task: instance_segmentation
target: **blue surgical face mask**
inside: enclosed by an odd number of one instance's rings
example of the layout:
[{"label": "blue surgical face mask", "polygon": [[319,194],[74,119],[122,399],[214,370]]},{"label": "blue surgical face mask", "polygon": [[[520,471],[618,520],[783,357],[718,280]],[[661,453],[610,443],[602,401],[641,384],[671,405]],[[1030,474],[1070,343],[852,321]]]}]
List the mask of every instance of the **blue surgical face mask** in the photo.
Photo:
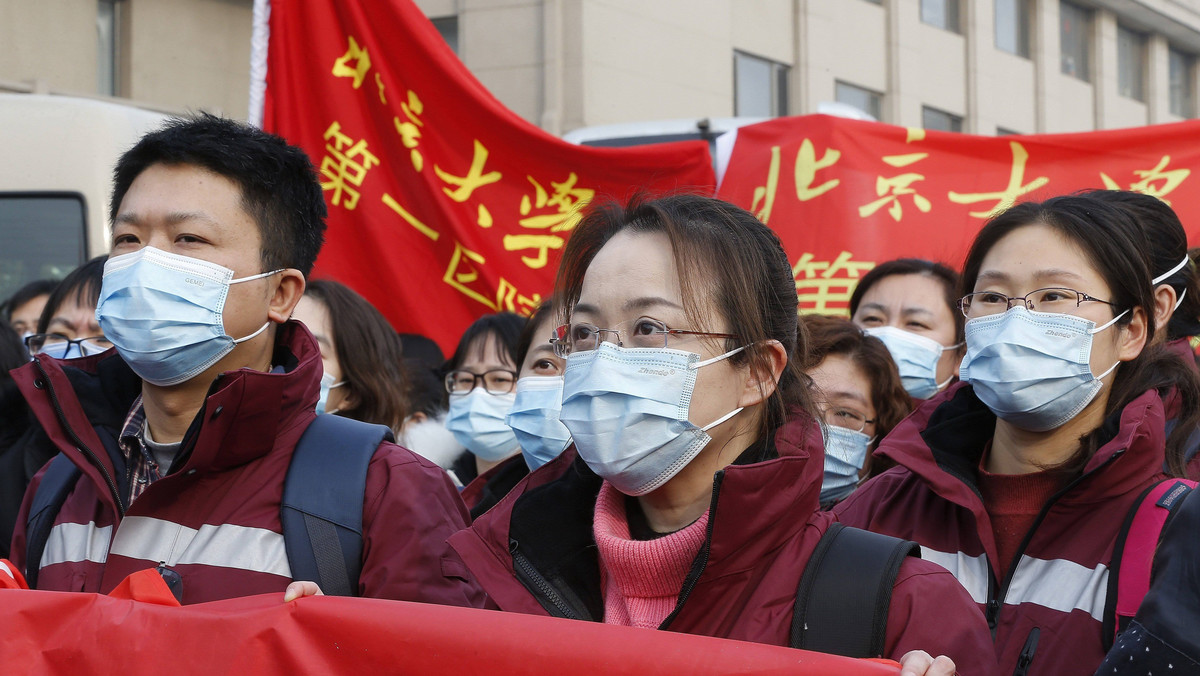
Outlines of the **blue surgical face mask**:
[{"label": "blue surgical face mask", "polygon": [[515,393],[490,394],[482,387],[478,387],[465,394],[455,394],[450,396],[449,410],[446,420],[446,427],[460,444],[482,460],[489,462],[497,462],[518,451],[519,444],[511,428],[506,424],[505,419],[515,400]]},{"label": "blue surgical face mask", "polygon": [[38,352],[39,356],[43,355],[59,359],[70,359],[102,353],[108,348],[89,340],[75,341],[68,341],[64,340],[59,342],[46,342]]},{"label": "blue surgical face mask", "polygon": [[1021,429],[1038,432],[1056,429],[1073,418],[1091,402],[1103,386],[1102,379],[1119,365],[1119,360],[1097,377],[1093,374],[1089,363],[1094,335],[1110,327],[1128,311],[1097,328],[1091,320],[1067,314],[1034,312],[1019,306],[1000,314],[969,320],[966,325],[967,352],[961,367],[961,379],[971,384],[980,400],[1000,418]]},{"label": "blue surgical face mask", "polygon": [[825,450],[823,479],[819,498],[822,505],[843,499],[852,492],[858,484],[860,471],[865,463],[868,449],[873,440],[864,433],[847,429],[834,425],[822,425]]},{"label": "blue surgical face mask", "polygon": [[232,270],[211,262],[167,252],[148,246],[134,252],[110,258],[106,263],[96,317],[105,335],[132,369],[145,381],[162,386],[177,385],[202,373],[234,349],[235,345],[255,337],[267,329],[269,321],[251,335],[236,339],[226,334],[223,323],[223,310],[230,285],[259,279],[283,271],[277,270],[234,280]]},{"label": "blue surgical face mask", "polygon": [[949,346],[943,346],[930,338],[890,326],[863,328],[866,334],[877,338],[884,343],[897,366],[903,386],[910,396],[919,399],[928,399],[950,383],[953,376],[940,383],[937,380],[937,368],[943,351],[960,347],[961,343]]},{"label": "blue surgical face mask", "polygon": [[624,348],[605,341],[597,349],[569,354],[566,362],[561,420],[571,433],[579,455],[595,473],[611,483],[621,493],[634,496],[646,494],[662,486],[691,461],[712,440],[706,431],[728,420],[743,409],[739,407],[701,428],[687,420],[698,369],[729,357],[745,349],[741,347],[711,359],[701,362],[699,354],[667,348]]},{"label": "blue surgical face mask", "polygon": [[319,414],[330,413],[327,409],[327,403],[330,390],[344,385],[346,381],[335,381],[332,373],[324,372],[321,379],[319,399],[315,410]]},{"label": "blue surgical face mask", "polygon": [[517,380],[514,403],[507,415],[506,422],[512,429],[521,447],[522,453],[529,468],[534,470],[558,456],[570,442],[570,433],[559,419],[562,403],[564,380],[562,376],[526,376]]}]

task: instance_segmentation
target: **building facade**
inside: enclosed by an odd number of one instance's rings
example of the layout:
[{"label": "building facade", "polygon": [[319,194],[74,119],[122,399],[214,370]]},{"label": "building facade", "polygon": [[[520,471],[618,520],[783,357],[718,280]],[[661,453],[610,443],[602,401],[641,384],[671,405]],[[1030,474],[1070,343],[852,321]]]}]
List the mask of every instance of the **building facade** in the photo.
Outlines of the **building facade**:
[{"label": "building facade", "polygon": [[[500,100],[526,119],[557,135],[583,127],[653,120],[813,113],[838,103],[890,123],[984,134],[1067,132],[1144,125],[1196,117],[1200,75],[1200,0],[651,0],[416,0],[471,70]],[[118,98],[169,112],[204,109],[244,118],[247,114],[253,0],[0,0],[0,91],[35,91]]]}]

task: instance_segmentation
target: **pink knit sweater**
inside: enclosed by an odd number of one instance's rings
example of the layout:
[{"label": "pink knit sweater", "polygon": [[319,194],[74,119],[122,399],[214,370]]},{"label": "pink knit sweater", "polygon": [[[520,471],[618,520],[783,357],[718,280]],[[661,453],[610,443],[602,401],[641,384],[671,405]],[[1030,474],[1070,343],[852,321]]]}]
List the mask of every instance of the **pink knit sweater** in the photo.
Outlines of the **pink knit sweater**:
[{"label": "pink knit sweater", "polygon": [[673,610],[692,562],[704,542],[709,515],[708,510],[696,521],[683,529],[653,540],[639,541],[631,538],[625,507],[625,496],[605,481],[597,498],[594,521],[594,535],[598,548],[605,605],[604,623],[657,629]]}]

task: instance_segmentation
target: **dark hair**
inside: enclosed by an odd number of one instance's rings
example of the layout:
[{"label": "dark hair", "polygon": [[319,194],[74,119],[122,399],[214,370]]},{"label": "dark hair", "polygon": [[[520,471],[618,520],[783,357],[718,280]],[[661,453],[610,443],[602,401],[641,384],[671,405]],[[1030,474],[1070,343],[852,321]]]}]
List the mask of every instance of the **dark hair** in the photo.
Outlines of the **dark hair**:
[{"label": "dark hair", "polygon": [[[1144,250],[1147,255],[1151,279],[1177,267],[1181,261],[1188,258],[1187,235],[1177,215],[1172,208],[1159,198],[1137,192],[1110,190],[1095,190],[1083,194],[1109,203],[1125,211],[1140,229],[1134,239],[1145,242]],[[1158,284],[1169,284],[1174,289],[1178,301],[1182,297],[1179,307],[1172,315],[1166,328],[1169,340],[1200,334],[1200,282],[1190,259],[1188,264]]]},{"label": "dark hair", "polygon": [[307,285],[305,294],[323,304],[327,310],[336,353],[346,387],[356,404],[339,412],[343,416],[370,423],[387,425],[398,432],[408,415],[407,394],[408,387],[399,338],[385,318],[364,298],[343,284],[328,280],[315,280]]},{"label": "dark hair", "polygon": [[671,243],[687,316],[699,327],[702,314],[699,300],[709,291],[733,338],[726,339],[726,351],[745,346],[745,350],[730,357],[731,363],[749,364],[754,373],[772,373],[771,359],[764,342],[773,339],[782,345],[789,359],[773,393],[767,399],[760,425],[760,438],[764,438],[799,409],[811,416],[812,410],[807,378],[799,365],[808,343],[797,314],[798,300],[791,265],[777,235],[746,210],[718,199],[691,194],[676,194],[654,199],[639,194],[623,207],[615,202],[592,202],[566,244],[556,282],[556,297],[561,299],[560,317],[569,317],[578,301],[586,269],[603,246],[619,232],[664,233]]},{"label": "dark hair", "polygon": [[45,295],[49,296],[59,284],[59,280],[49,279],[43,279],[30,282],[22,286],[0,305],[0,309],[5,323],[12,322],[12,312],[17,308],[40,296]]},{"label": "dark hair", "polygon": [[[547,318],[554,319],[555,305],[552,298],[546,298],[531,315],[523,327],[518,339],[515,355],[517,370],[521,369],[530,349],[533,345],[534,340],[539,338],[534,333],[541,324],[545,322]],[[550,336],[546,334],[543,339],[548,340]]]},{"label": "dark hair", "polygon": [[472,348],[483,346],[484,341],[490,341],[500,356],[512,362],[514,371],[519,371],[520,363],[516,357],[519,338],[527,322],[526,318],[511,312],[503,312],[483,316],[473,322],[462,335],[454,353],[444,366],[442,375],[461,367]]},{"label": "dark hair", "polygon": [[103,281],[104,266],[107,259],[106,254],[91,259],[68,274],[51,292],[38,321],[36,333],[46,333],[50,322],[65,303],[70,300],[82,306],[95,308],[98,303]]},{"label": "dark hair", "polygon": [[[810,338],[809,349],[804,367],[806,371],[816,368],[830,355],[841,355],[850,359],[869,380],[871,403],[875,411],[876,447],[913,409],[913,401],[904,388],[896,365],[883,341],[865,333],[861,328],[848,319],[818,315],[807,315],[802,318]],[[871,475],[879,473],[873,465]]]},{"label": "dark hair", "polygon": [[[1150,339],[1154,333],[1154,298],[1147,261],[1136,235],[1140,231],[1125,211],[1092,195],[1067,195],[1053,198],[1041,203],[1030,202],[1017,205],[991,219],[977,235],[964,264],[961,294],[973,291],[984,258],[1001,239],[1020,227],[1037,224],[1052,228],[1078,247],[1108,286],[1115,313],[1128,309],[1129,313],[1117,320],[1117,326],[1127,326],[1132,320],[1132,309],[1140,307],[1146,312],[1147,344],[1136,358],[1117,367],[1105,413],[1106,419],[1125,408],[1133,399],[1152,389],[1167,397],[1172,390],[1177,392],[1182,402],[1176,426],[1169,436],[1166,446],[1167,465],[1172,472],[1182,475],[1187,438],[1200,422],[1200,377],[1191,366],[1159,346],[1150,346]],[[1111,434],[1102,424],[1082,437],[1080,451],[1063,465],[1064,469],[1080,470]]]},{"label": "dark hair", "polygon": [[28,362],[28,357],[19,335],[7,322],[0,322],[0,404],[0,439],[4,439],[7,435],[13,435],[21,430],[6,427],[17,425],[26,413],[25,399],[19,393],[19,389],[9,372]]},{"label": "dark hair", "polygon": [[321,187],[312,163],[303,150],[274,135],[236,121],[202,113],[195,117],[170,119],[161,128],[146,135],[119,159],[115,169],[109,222],[115,222],[121,202],[134,180],[152,165],[190,165],[208,170],[233,182],[240,189],[242,208],[256,221],[262,241],[261,253],[264,270],[296,268],[307,277],[322,245],[327,212]]},{"label": "dark hair", "polygon": [[437,371],[445,361],[445,356],[436,342],[430,338],[421,334],[405,333],[398,334],[406,363],[415,361],[420,362],[427,368]]},{"label": "dark hair", "polygon": [[872,286],[883,279],[891,276],[918,275],[930,277],[941,283],[944,290],[944,300],[955,324],[955,343],[964,342],[964,317],[957,307],[959,296],[960,276],[956,271],[944,264],[923,259],[909,258],[901,258],[882,263],[869,271],[860,279],[853,292],[850,301],[850,315],[855,315],[862,299]]}]

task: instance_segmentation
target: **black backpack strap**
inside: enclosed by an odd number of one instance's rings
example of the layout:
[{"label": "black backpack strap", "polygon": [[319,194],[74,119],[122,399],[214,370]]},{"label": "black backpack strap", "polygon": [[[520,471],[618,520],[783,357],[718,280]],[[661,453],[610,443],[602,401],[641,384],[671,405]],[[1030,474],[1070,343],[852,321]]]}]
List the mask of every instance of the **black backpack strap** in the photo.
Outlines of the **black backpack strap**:
[{"label": "black backpack strap", "polygon": [[26,527],[25,577],[30,589],[36,589],[37,579],[44,550],[56,517],[69,494],[81,475],[81,470],[64,454],[60,453],[52,458],[35,492],[28,515]]},{"label": "black backpack strap", "polygon": [[281,521],[287,555],[293,579],[315,581],[327,595],[352,596],[357,594],[362,552],[362,514],[368,464],[382,441],[393,441],[391,430],[383,425],[372,425],[336,415],[319,415],[304,432],[296,447],[286,476],[281,507]]},{"label": "black backpack strap", "polygon": [[919,546],[915,543],[834,523],[822,537],[809,560],[798,586],[790,638],[790,647],[858,658],[879,657],[883,655],[891,596],[900,566],[908,556],[920,556]]}]

